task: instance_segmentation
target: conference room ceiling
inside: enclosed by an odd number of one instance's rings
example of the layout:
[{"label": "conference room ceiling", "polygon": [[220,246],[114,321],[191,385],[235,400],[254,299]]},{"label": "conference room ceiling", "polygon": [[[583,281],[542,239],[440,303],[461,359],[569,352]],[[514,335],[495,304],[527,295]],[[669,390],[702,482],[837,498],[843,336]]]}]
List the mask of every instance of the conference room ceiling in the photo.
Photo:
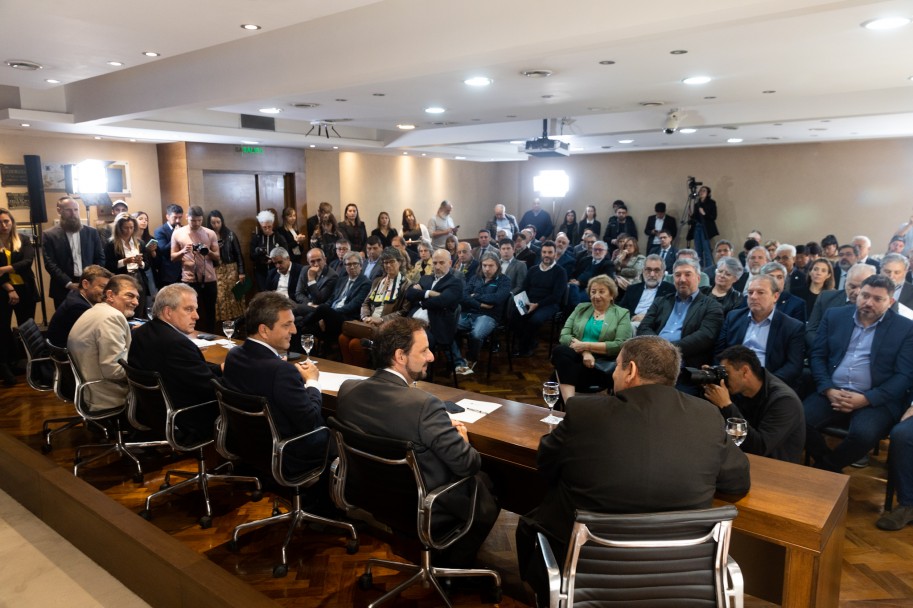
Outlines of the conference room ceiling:
[{"label": "conference room ceiling", "polygon": [[[59,134],[148,142],[186,141],[343,150],[489,161],[526,159],[519,143],[542,134],[542,119],[550,119],[549,135],[566,137],[573,155],[622,151],[846,140],[913,136],[913,25],[875,32],[860,25],[879,16],[913,17],[911,1],[719,0],[624,2],[616,0],[461,0],[457,2],[438,0],[162,0],[148,5],[102,0],[74,3],[45,0],[3,0],[0,13],[0,132]],[[241,128],[241,114],[264,116],[261,108],[277,108],[275,131]],[[670,135],[661,132],[670,111],[680,113],[679,131]],[[9,60],[27,60],[43,66],[34,72],[7,67]],[[482,76],[492,79],[490,86],[470,87],[463,81]],[[707,84],[689,85],[681,81],[692,76],[710,76]],[[548,70],[551,76],[535,78],[521,75],[529,70]],[[425,113],[432,105],[445,109],[441,114]],[[259,24],[261,30],[244,30],[242,24]]]}]

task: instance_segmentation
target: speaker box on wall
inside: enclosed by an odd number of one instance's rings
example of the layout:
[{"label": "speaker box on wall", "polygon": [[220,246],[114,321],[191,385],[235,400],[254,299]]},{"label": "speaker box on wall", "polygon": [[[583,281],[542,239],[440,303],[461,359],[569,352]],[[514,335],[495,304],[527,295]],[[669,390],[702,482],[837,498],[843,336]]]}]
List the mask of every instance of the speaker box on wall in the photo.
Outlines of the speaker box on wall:
[{"label": "speaker box on wall", "polygon": [[36,155],[24,155],[24,162],[26,170],[27,183],[30,205],[30,223],[34,224],[47,223],[47,217],[44,191],[40,157]]}]

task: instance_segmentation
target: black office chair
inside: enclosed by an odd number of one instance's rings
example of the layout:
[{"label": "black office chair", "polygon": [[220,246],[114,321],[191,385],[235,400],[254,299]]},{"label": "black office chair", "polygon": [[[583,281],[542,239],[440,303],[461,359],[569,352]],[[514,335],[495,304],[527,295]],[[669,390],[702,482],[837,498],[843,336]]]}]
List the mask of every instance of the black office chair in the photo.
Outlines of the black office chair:
[{"label": "black office chair", "polygon": [[[293,491],[289,511],[283,514],[275,507],[271,517],[238,525],[233,532],[228,548],[237,550],[239,536],[243,531],[289,521],[289,529],[281,549],[282,562],[273,568],[273,576],[277,578],[284,577],[288,571],[287,548],[299,523],[311,522],[344,529],[349,533],[350,539],[346,545],[347,554],[357,553],[359,543],[356,531],[351,524],[315,515],[304,511],[301,506],[301,489],[314,486],[326,467],[330,432],[326,427],[319,427],[307,433],[284,439],[278,435],[266,398],[243,394],[228,389],[217,380],[212,380],[221,412],[221,419],[217,430],[216,447],[221,454],[231,460],[239,460],[271,475],[278,484]],[[322,437],[326,446],[321,448],[323,459],[318,466],[293,476],[286,473],[284,469],[286,449],[295,442],[316,443]]]},{"label": "black office chair", "polygon": [[[112,454],[116,454],[121,458],[126,458],[133,462],[137,472],[133,477],[133,482],[142,483],[144,477],[140,460],[129,450],[164,446],[168,445],[166,441],[127,442],[125,436],[126,431],[122,429],[122,420],[127,416],[127,408],[133,404],[130,399],[122,405],[98,410],[91,409],[87,389],[93,385],[105,381],[101,379],[86,381],[73,357],[69,357],[76,385],[74,403],[78,413],[87,423],[104,424],[109,424],[113,426],[114,437],[113,443],[91,444],[78,446],[75,452],[73,472],[76,477],[79,473],[79,469],[83,466]],[[100,449],[99,453],[87,459],[83,459],[82,451]]]},{"label": "black office chair", "polygon": [[567,310],[569,299],[569,284],[562,295],[559,308],[551,320],[549,331],[549,340],[548,353],[550,353],[571,311]]},{"label": "black office chair", "polygon": [[[76,382],[67,349],[56,346],[46,341],[49,352],[49,358],[55,367],[54,375],[53,390],[57,397],[67,403],[75,403]],[[44,441],[41,447],[41,452],[47,454],[52,450],[52,438],[62,432],[80,426],[87,426],[92,425],[102,432],[106,440],[109,436],[107,428],[95,421],[88,421],[79,415],[46,419],[43,423],[42,430]],[[62,425],[54,429],[50,426],[58,424]]]},{"label": "black office chair", "polygon": [[[491,576],[496,582],[495,601],[501,601],[500,576],[496,571],[487,569],[454,569],[431,566],[431,550],[444,550],[469,531],[474,519],[478,479],[470,476],[430,491],[426,488],[411,442],[368,435],[336,418],[329,418],[328,423],[333,430],[339,451],[339,461],[332,476],[332,493],[337,506],[346,510],[360,509],[371,514],[374,520],[392,529],[395,534],[418,539],[421,544],[421,564],[416,565],[374,558],[367,560],[365,572],[358,580],[359,588],[370,589],[373,583],[372,565],[412,574],[410,578],[370,604],[369,608],[378,606],[397,596],[408,587],[420,583],[432,585],[447,607],[451,606],[438,578],[445,577]],[[434,520],[433,512],[434,502],[441,496],[465,486],[472,488],[471,511],[465,521],[442,533],[433,534]]]},{"label": "black office chair", "polygon": [[31,388],[38,391],[48,391],[53,388],[54,368],[50,358],[46,340],[33,319],[28,319],[19,325],[16,332],[23,345],[26,356],[26,380]]},{"label": "black office chair", "polygon": [[688,511],[629,515],[601,514],[584,511],[577,512],[563,571],[558,565],[545,536],[539,532],[538,542],[547,569],[550,591],[547,605],[551,608],[569,608],[575,605],[608,607],[647,606],[715,606],[721,608],[741,608],[743,604],[743,581],[740,568],[728,554],[732,522],[738,511],[731,504],[723,507]]},{"label": "black office chair", "polygon": [[[209,472],[206,467],[204,448],[214,442],[214,433],[211,427],[205,436],[196,437],[180,431],[182,421],[199,410],[211,409],[214,417],[218,409],[217,401],[211,401],[180,408],[174,406],[158,372],[143,370],[130,366],[122,358],[119,363],[125,370],[134,406],[128,409],[128,418],[132,427],[148,432],[157,437],[164,438],[173,451],[180,453],[195,453],[198,465],[197,471],[170,470],[166,472],[164,481],[159,490],[146,498],[145,507],[139,514],[145,519],[151,519],[151,504],[154,499],[173,493],[190,485],[199,486],[203,494],[205,513],[198,521],[202,529],[208,529],[212,523],[212,514],[208,484],[213,481],[254,483],[255,489],[251,499],[258,502],[262,497],[261,483],[256,477],[231,475],[232,462],[225,462]],[[172,475],[187,478],[174,485],[170,484]],[[223,469],[227,469],[230,474],[219,474]]]}]

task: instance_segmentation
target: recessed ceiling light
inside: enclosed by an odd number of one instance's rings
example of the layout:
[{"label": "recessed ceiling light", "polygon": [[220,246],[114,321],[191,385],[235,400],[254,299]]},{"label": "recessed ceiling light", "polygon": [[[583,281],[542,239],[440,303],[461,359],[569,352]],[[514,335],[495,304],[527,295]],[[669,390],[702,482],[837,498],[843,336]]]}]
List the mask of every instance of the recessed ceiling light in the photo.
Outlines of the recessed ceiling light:
[{"label": "recessed ceiling light", "polygon": [[308,146],[310,147],[308,148],[316,148],[316,145],[312,144]]},{"label": "recessed ceiling light", "polygon": [[404,123],[403,124],[399,124],[395,125],[401,130],[411,130],[415,129],[415,125],[413,124],[408,124]]},{"label": "recessed ceiling light", "polygon": [[426,153],[422,153],[421,156],[424,157],[428,155]]},{"label": "recessed ceiling light", "polygon": [[913,76],[910,76],[908,79],[908,80],[913,81]]},{"label": "recessed ceiling light", "polygon": [[120,67],[124,66],[124,63],[119,61],[109,61],[108,60],[107,65],[115,67]]},{"label": "recessed ceiling light", "polygon": [[675,55],[681,55],[686,54],[689,52],[686,50],[681,49],[678,49],[670,51],[670,54]]},{"label": "recessed ceiling light", "polygon": [[679,129],[679,133],[686,134],[692,134],[698,131],[694,128],[681,128],[683,129]]},{"label": "recessed ceiling light", "polygon": [[711,77],[707,76],[692,76],[694,77],[689,77],[682,80],[683,83],[689,85],[700,85],[705,84],[711,81]]},{"label": "recessed ceiling light", "polygon": [[302,109],[308,109],[320,107],[320,103],[308,102],[297,102],[290,104],[294,107]]},{"label": "recessed ceiling light", "polygon": [[467,158],[464,156],[455,156],[455,159],[458,160],[464,160]]},{"label": "recessed ceiling light", "polygon": [[739,138],[729,138],[728,140],[727,138],[727,143],[739,143],[743,142],[743,139]]},{"label": "recessed ceiling light", "polygon": [[664,102],[660,101],[641,101],[643,102],[639,102],[639,105],[643,107],[656,107],[664,105]]},{"label": "recessed ceiling light", "polygon": [[783,123],[773,123],[773,126],[783,126]]},{"label": "recessed ceiling light", "polygon": [[481,76],[473,77],[464,80],[464,84],[475,87],[480,87],[489,86],[493,81],[492,79],[487,77]]},{"label": "recessed ceiling light", "polygon": [[602,60],[598,62],[601,65],[614,65],[616,62],[613,60]]},{"label": "recessed ceiling light", "polygon": [[625,144],[629,144],[634,142],[634,140],[632,139],[625,139],[621,140],[618,140],[618,143]]},{"label": "recessed ceiling light", "polygon": [[540,69],[521,70],[520,74],[526,77],[533,78],[544,78],[549,77],[554,73],[550,70]]},{"label": "recessed ceiling light", "polygon": [[100,136],[94,136],[94,139],[96,140],[100,140],[103,138]]},{"label": "recessed ceiling light", "polygon": [[129,141],[134,143],[138,140],[132,138],[130,139],[129,140]]},{"label": "recessed ceiling light", "polygon": [[508,143],[512,144],[517,145],[525,144],[525,141],[523,140],[512,140]]},{"label": "recessed ceiling light", "polygon": [[282,109],[277,107],[266,107],[264,108],[260,108],[258,111],[262,113],[269,114],[278,114],[282,112]]},{"label": "recessed ceiling light", "polygon": [[43,68],[43,66],[35,62],[27,60],[20,60],[12,59],[5,62],[7,66],[16,69],[27,71],[35,71]]},{"label": "recessed ceiling light", "polygon": [[242,140],[241,144],[242,143],[248,145],[256,145],[260,143],[259,141],[251,140]]},{"label": "recessed ceiling light", "polygon": [[45,82],[51,84],[58,84],[62,81],[55,79],[46,79]]},{"label": "recessed ceiling light", "polygon": [[506,118],[517,118],[517,115],[506,115]]},{"label": "recessed ceiling light", "polygon": [[334,151],[335,150],[337,150],[340,148],[337,146],[333,146]]},{"label": "recessed ceiling light", "polygon": [[601,146],[602,149],[610,149],[613,147],[611,146]]},{"label": "recessed ceiling light", "polygon": [[889,17],[878,18],[866,21],[859,25],[870,30],[887,30],[896,29],[908,25],[911,21],[910,17],[895,16]]},{"label": "recessed ceiling light", "polygon": [[440,107],[436,106],[430,106],[432,107],[428,107],[423,110],[427,113],[432,114],[440,114],[446,112],[445,108]]},{"label": "recessed ceiling light", "polygon": [[258,25],[252,24],[242,24],[240,27],[245,30],[254,31],[262,29],[262,27]]},{"label": "recessed ceiling light", "polygon": [[408,152],[404,152],[401,154],[405,155],[408,155]]},{"label": "recessed ceiling light", "polygon": [[159,57],[160,53],[152,51],[146,51],[142,53],[142,54],[147,57]]},{"label": "recessed ceiling light", "polygon": [[21,123],[20,126],[23,127],[30,127],[30,124],[28,123]]}]

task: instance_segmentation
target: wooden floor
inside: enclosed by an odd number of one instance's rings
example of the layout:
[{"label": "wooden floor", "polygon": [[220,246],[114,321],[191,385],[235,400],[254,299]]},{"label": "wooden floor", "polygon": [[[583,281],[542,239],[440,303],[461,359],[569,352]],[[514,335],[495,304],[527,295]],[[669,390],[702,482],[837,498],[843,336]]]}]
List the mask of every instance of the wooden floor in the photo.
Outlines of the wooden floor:
[{"label": "wooden floor", "polygon": [[[409,548],[367,527],[360,530],[361,548],[355,556],[344,553],[345,538],[332,531],[302,530],[290,548],[290,575],[276,580],[270,575],[286,530],[280,527],[252,532],[243,537],[238,552],[229,551],[227,541],[235,524],[269,516],[274,494],[267,492],[265,499],[254,504],[245,489],[213,486],[213,528],[201,530],[195,520],[203,513],[199,494],[194,492],[153,504],[153,523],[286,607],[340,607],[365,606],[403,578],[390,571],[376,571],[373,590],[360,591],[355,583],[368,556],[412,560]],[[840,606],[847,608],[878,607],[913,607],[913,526],[892,534],[873,527],[883,504],[886,449],[865,469],[851,469],[850,500],[842,575]],[[159,488],[166,468],[193,470],[194,460],[171,461],[166,455],[153,455],[144,460],[145,483],[133,483],[127,463],[103,463],[86,468],[82,478],[132,510],[139,512],[147,495]],[[37,393],[22,382],[14,388],[0,388],[0,428],[38,450],[41,444],[40,430],[43,419],[70,414],[70,406],[60,403],[51,393]],[[484,369],[460,380],[461,388],[530,403],[541,403],[541,384],[551,371],[543,343],[534,358],[515,360],[514,372],[508,372],[504,353],[497,355],[491,383],[484,383]],[[480,554],[480,562],[502,573],[504,589],[503,607],[529,606],[530,600],[518,578],[514,548],[515,514],[504,512]],[[88,432],[78,429],[58,435],[49,457],[64,467],[71,468],[74,448],[93,439]],[[430,590],[416,587],[404,594],[395,606],[421,608],[441,605]],[[465,592],[454,595],[454,604],[462,606],[484,605],[478,593]],[[770,604],[746,597],[746,606],[757,608]],[[438,382],[448,381],[439,370]]]}]

